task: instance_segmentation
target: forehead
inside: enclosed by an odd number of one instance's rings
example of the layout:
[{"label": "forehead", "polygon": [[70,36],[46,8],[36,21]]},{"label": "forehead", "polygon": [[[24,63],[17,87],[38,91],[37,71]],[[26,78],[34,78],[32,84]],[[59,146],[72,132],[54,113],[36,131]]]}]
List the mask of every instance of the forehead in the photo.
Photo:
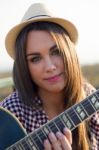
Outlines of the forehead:
[{"label": "forehead", "polygon": [[34,30],[30,31],[27,37],[27,49],[26,47],[27,51],[35,50],[48,49],[49,49],[53,46],[57,44],[56,43],[52,36],[48,31],[47,31]]}]

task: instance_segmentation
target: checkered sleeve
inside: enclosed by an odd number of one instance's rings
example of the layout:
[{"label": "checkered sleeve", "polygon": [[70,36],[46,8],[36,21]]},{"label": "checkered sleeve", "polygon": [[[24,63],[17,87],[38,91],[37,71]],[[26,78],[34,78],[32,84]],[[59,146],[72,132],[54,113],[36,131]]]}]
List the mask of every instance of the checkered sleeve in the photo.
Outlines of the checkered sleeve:
[{"label": "checkered sleeve", "polygon": [[[3,100],[4,101],[0,102],[0,106],[1,106],[8,110],[16,116],[23,126],[27,133],[29,133],[40,127],[48,121],[48,119],[45,113],[42,109],[36,109],[36,108],[25,105],[20,99],[17,91],[14,92]],[[41,105],[41,102],[39,98],[35,98],[34,100],[35,102],[38,106]]]},{"label": "checkered sleeve", "polygon": [[[88,124],[89,128],[88,126],[89,129],[88,129],[90,133],[89,132],[90,136],[90,149],[93,150],[99,150],[99,111],[93,115],[92,116],[89,120],[88,123],[89,121],[89,126]],[[88,84],[84,84],[84,88],[86,93],[86,97],[87,96],[91,94],[96,90],[91,84],[87,83]]]},{"label": "checkered sleeve", "polygon": [[91,117],[89,125],[90,129],[90,136],[91,146],[91,150],[99,150],[99,112],[98,112]]},{"label": "checkered sleeve", "polygon": [[8,110],[14,115],[16,116],[14,117],[17,117],[19,121],[23,124],[25,123],[25,119],[22,111],[23,109],[23,107],[21,101],[19,99],[17,92],[13,92],[12,94],[7,97],[1,102],[0,101],[0,106]]}]

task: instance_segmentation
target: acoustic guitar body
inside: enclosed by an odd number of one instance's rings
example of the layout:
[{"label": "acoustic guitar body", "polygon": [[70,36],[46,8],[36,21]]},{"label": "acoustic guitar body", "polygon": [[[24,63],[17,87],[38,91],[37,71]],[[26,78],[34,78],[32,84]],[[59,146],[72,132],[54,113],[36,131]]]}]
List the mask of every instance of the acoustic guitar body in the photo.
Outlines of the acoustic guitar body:
[{"label": "acoustic guitar body", "polygon": [[25,131],[20,123],[16,118],[16,117],[13,116],[10,112],[5,109],[1,107],[0,108],[0,150],[4,150],[11,145],[12,145],[16,142],[23,138],[23,136],[24,138],[26,134]]},{"label": "acoustic guitar body", "polygon": [[79,124],[87,119],[93,114],[98,111],[99,111],[99,89],[93,93],[77,104],[74,105],[69,108],[56,117],[51,120],[45,124],[41,127],[27,135],[26,134],[21,124],[10,112],[5,109],[1,107],[0,108],[0,150],[40,150],[44,150],[44,144],[43,144],[45,139],[48,138],[48,135],[51,131],[56,134],[56,132],[60,131],[62,132],[64,127],[66,127],[70,129],[71,131],[75,129]]}]

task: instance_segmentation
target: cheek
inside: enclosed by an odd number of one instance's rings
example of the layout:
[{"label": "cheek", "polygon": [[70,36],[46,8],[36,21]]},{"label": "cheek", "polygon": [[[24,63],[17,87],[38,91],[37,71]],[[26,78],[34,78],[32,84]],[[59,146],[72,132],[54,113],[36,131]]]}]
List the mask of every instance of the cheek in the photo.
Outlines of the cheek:
[{"label": "cheek", "polygon": [[39,79],[41,74],[42,70],[40,66],[40,65],[33,66],[35,65],[31,64],[28,64],[29,71],[32,79],[33,80]]},{"label": "cheek", "polygon": [[55,62],[58,68],[61,68],[59,69],[64,70],[64,63],[62,57],[58,58],[57,58]]}]

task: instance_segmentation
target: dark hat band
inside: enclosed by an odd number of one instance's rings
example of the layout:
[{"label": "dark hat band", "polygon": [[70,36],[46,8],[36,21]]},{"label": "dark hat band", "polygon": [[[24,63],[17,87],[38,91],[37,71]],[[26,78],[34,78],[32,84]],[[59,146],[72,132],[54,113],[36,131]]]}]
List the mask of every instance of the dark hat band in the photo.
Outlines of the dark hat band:
[{"label": "dark hat band", "polygon": [[39,15],[32,17],[27,19],[27,20],[38,17],[45,17],[43,16],[47,17],[51,17],[52,16],[44,15]]}]

